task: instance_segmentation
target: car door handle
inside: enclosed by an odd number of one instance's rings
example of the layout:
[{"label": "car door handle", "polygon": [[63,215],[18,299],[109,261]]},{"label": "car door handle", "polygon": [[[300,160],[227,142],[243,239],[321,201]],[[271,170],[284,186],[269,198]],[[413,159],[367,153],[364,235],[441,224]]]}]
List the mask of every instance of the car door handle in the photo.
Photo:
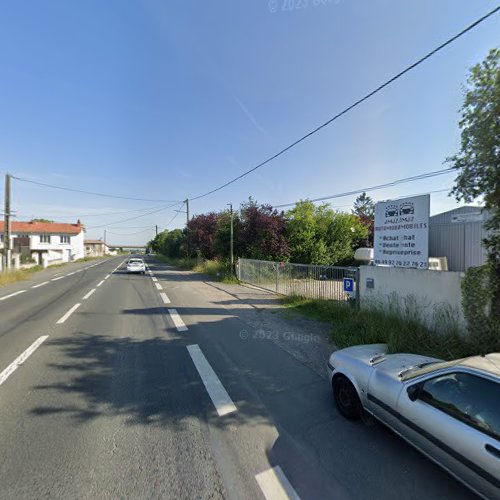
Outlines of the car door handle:
[{"label": "car door handle", "polygon": [[497,458],[500,459],[500,450],[489,444],[486,444],[485,447],[486,451],[493,455]]}]

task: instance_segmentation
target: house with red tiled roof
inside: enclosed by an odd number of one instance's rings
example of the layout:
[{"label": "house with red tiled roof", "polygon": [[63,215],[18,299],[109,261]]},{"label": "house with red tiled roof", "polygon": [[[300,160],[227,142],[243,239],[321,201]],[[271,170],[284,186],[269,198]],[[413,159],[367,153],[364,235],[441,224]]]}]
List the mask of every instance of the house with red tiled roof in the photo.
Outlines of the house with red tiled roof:
[{"label": "house with red tiled roof", "polygon": [[[28,255],[40,264],[48,265],[80,259],[84,257],[84,225],[78,220],[76,224],[66,223],[34,221],[26,222],[11,221],[11,237],[10,247],[14,253]],[[3,237],[4,221],[0,221],[0,250],[4,247]]]}]

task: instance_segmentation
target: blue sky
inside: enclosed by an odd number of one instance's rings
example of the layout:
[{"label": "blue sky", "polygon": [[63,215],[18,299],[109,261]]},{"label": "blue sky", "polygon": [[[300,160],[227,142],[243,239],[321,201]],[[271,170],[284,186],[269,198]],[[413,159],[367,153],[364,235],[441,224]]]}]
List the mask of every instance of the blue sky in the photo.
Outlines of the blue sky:
[{"label": "blue sky", "polygon": [[[148,199],[181,200],[201,194],[250,168],[327,119],[496,6],[497,1],[435,0],[404,2],[397,0],[263,0],[203,2],[197,1],[53,0],[49,1],[2,2],[0,30],[0,171],[51,184]],[[260,202],[279,204],[356,189],[442,168],[443,160],[459,148],[458,116],[467,69],[485,56],[489,49],[500,44],[500,15],[496,15],[387,89],[275,161],[224,190],[191,204],[192,214],[223,209],[229,201],[236,206],[251,195]],[[108,240],[114,243],[141,243],[152,237],[155,223],[162,228],[173,218],[173,208],[121,223],[115,222],[140,215],[168,203],[115,200],[54,190],[13,181],[13,206],[20,220],[39,215],[70,222],[81,215],[91,237],[101,237],[107,224]],[[453,183],[453,175],[447,175],[372,193],[373,199],[385,199],[449,188]],[[444,192],[431,196],[432,214],[457,206]],[[353,197],[336,200],[332,205],[348,211]],[[184,215],[179,214],[170,227],[181,227]]]}]

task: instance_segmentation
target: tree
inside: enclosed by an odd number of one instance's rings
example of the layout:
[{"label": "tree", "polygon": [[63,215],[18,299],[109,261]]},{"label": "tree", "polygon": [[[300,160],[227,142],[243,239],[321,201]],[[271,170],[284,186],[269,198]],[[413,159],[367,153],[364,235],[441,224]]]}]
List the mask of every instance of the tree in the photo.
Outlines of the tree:
[{"label": "tree", "polygon": [[215,255],[213,244],[220,214],[215,212],[211,212],[207,214],[201,214],[194,217],[188,222],[187,243],[191,256],[200,255],[206,259],[213,259]]},{"label": "tree", "polygon": [[367,237],[364,243],[366,246],[373,247],[374,225],[375,205],[371,197],[364,192],[357,197],[354,203],[352,213],[357,216],[363,225],[367,227],[368,231]]},{"label": "tree", "polygon": [[35,218],[30,221],[34,223],[36,222],[43,223],[52,223],[55,221],[51,220],[42,218]]},{"label": "tree", "polygon": [[244,249],[244,256],[255,259],[270,260],[287,260],[289,253],[288,244],[285,235],[285,231],[286,223],[283,212],[280,213],[269,205],[262,205],[258,206],[256,202],[250,198],[248,203],[241,205],[241,243]]},{"label": "tree", "polygon": [[[228,209],[220,214],[214,239],[214,252],[217,257],[222,259],[229,260],[230,258],[231,213]],[[233,231],[234,257],[236,259],[245,255],[244,246],[242,242],[242,224],[238,212],[233,212]]]},{"label": "tree", "polygon": [[291,260],[298,263],[324,265],[344,265],[351,264],[354,256],[354,251],[367,236],[368,231],[356,215],[336,212],[327,204],[316,206],[311,201],[302,201],[296,204],[294,208],[287,212],[287,229],[286,233],[289,243]]},{"label": "tree", "polygon": [[500,320],[500,49],[492,49],[484,60],[472,67],[469,71],[459,126],[461,130],[461,150],[454,156],[447,158],[446,162],[452,165],[459,172],[452,192],[458,201],[470,202],[479,197],[483,197],[485,207],[492,215],[485,225],[490,234],[484,241],[488,256],[488,264],[490,271],[490,285],[492,292],[491,310],[493,319]]}]

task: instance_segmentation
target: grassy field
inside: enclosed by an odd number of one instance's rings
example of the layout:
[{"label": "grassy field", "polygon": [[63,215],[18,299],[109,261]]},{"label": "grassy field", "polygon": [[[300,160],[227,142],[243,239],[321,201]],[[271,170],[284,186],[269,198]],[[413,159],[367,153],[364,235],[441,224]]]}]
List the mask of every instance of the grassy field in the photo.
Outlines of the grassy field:
[{"label": "grassy field", "polygon": [[441,329],[439,333],[431,330],[418,322],[403,317],[394,313],[390,314],[380,310],[359,310],[353,306],[338,302],[321,300],[307,299],[295,296],[283,297],[283,304],[290,310],[314,319],[332,324],[331,340],[339,349],[353,345],[375,343],[387,343],[390,352],[406,352],[432,356],[447,360],[455,359],[486,352],[494,352],[500,348],[496,339],[478,339],[471,336],[464,337],[453,327]]},{"label": "grassy field", "polygon": [[206,274],[218,281],[225,283],[231,283],[235,284],[239,282],[235,276],[231,272],[230,265],[229,263],[212,260],[207,260],[200,262],[196,259],[190,259],[186,258],[176,259],[157,254],[156,259],[160,261],[185,270],[191,270],[200,273]]}]

